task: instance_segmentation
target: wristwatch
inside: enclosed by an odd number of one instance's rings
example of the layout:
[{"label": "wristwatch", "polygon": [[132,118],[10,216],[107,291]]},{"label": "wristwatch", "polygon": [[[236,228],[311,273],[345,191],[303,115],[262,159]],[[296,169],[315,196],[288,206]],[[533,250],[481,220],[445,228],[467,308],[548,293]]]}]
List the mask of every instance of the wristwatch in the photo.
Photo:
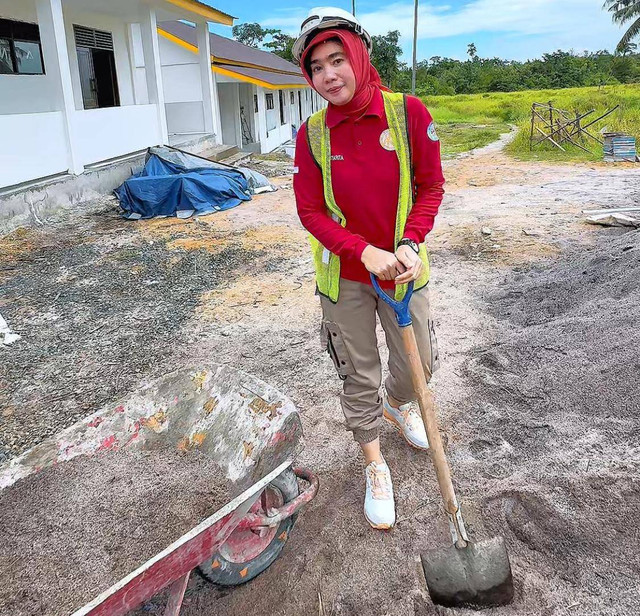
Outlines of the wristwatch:
[{"label": "wristwatch", "polygon": [[404,245],[408,246],[417,254],[419,254],[419,246],[414,240],[407,238],[402,238],[398,243],[398,247]]}]

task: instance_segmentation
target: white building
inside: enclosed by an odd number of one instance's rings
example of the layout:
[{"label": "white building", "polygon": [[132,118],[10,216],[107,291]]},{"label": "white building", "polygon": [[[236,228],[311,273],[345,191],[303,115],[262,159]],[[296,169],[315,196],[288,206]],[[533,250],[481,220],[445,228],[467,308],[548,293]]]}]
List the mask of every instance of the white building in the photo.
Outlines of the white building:
[{"label": "white building", "polygon": [[[212,56],[211,41],[226,40],[209,34],[209,23],[233,24],[233,17],[195,0],[0,0],[0,189],[5,195],[44,179],[79,176],[154,145],[182,142],[190,135],[210,136],[210,142],[268,151],[291,137],[292,128],[320,105],[304,88],[299,71],[287,62],[287,70],[270,68],[264,60],[245,67],[231,58]],[[158,31],[158,23],[186,20],[196,25],[189,27],[190,40],[177,44]],[[0,218],[12,213],[0,210]],[[263,57],[271,55],[253,49]],[[103,179],[101,189],[109,189]]]},{"label": "white building", "polygon": [[[188,19],[196,23],[197,34],[204,44],[199,59],[201,67],[201,87],[207,103],[204,113],[208,129],[214,132],[214,84],[210,67],[208,21],[232,25],[232,17],[194,0],[0,0],[0,188],[62,173],[80,174],[91,165],[168,141],[157,24],[161,19]],[[144,72],[137,74],[133,42],[139,32],[141,52],[144,57]]]},{"label": "white building", "polygon": [[[221,125],[221,143],[235,146],[244,151],[268,152],[292,138],[294,132],[310,114],[326,105],[326,101],[310,88],[302,75],[300,68],[276,55],[244,45],[234,40],[210,33],[210,41],[212,68],[215,78]],[[184,23],[175,21],[159,24],[161,58],[168,129],[170,140],[175,143],[190,136],[206,132],[200,110],[201,97],[197,55],[198,45],[196,28]]]}]

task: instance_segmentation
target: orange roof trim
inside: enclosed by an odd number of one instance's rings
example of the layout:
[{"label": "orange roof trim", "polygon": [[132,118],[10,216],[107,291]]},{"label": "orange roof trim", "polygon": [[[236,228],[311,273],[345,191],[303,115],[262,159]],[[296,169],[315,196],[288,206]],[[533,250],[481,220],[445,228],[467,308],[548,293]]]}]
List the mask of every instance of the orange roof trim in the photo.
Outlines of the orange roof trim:
[{"label": "orange roof trim", "polygon": [[[258,67],[226,64],[226,68],[214,62],[211,67],[213,71],[239,80],[245,82],[260,86],[266,89],[274,90],[299,88],[302,89],[309,86],[305,83],[299,83],[300,76],[287,74],[280,71],[275,71]],[[266,77],[271,73],[275,77],[276,75],[283,80],[287,77],[299,78],[297,83],[284,83],[274,84],[257,77],[243,74],[231,68],[244,69],[258,69],[259,73]],[[158,27],[158,33],[165,38],[182,47],[194,53],[198,53],[197,47]]]},{"label": "orange roof trim", "polygon": [[165,0],[169,3],[205,18],[210,21],[226,25],[233,26],[236,18],[197,0]]}]

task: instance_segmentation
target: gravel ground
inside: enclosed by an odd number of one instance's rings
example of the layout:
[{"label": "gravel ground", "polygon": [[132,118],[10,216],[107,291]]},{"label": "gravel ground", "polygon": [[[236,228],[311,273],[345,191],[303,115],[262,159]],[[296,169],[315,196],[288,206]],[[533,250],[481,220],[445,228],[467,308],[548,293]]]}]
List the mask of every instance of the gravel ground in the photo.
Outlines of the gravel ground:
[{"label": "gravel ground", "polygon": [[167,372],[175,345],[182,343],[182,328],[193,315],[202,294],[214,290],[237,270],[255,262],[264,254],[257,250],[250,250],[227,235],[225,248],[214,253],[201,248],[194,250],[171,250],[165,242],[146,240],[140,233],[140,225],[122,220],[112,209],[66,224],[40,229],[20,229],[0,240],[3,249],[0,259],[3,293],[0,310],[13,329],[24,337],[21,342],[9,347],[0,347],[0,405],[3,411],[0,426],[0,462],[53,434],[123,393],[131,390],[142,377]]},{"label": "gravel ground", "polygon": [[[432,295],[442,366],[434,381],[440,416],[470,529],[477,537],[504,534],[511,554],[516,586],[515,604],[498,613],[510,615],[626,615],[638,609],[639,535],[638,435],[633,412],[638,406],[637,361],[637,234],[583,225],[581,208],[625,205],[637,194],[638,171],[594,165],[550,165],[513,162],[495,146],[447,164],[448,193],[430,242],[433,259]],[[10,302],[3,298],[0,310],[23,340],[0,351],[7,385],[3,400],[2,438],[9,457],[94,409],[86,396],[107,387],[97,403],[135,389],[140,380],[207,357],[242,368],[277,387],[301,409],[307,447],[298,461],[320,474],[322,492],[299,519],[283,554],[269,570],[251,583],[232,591],[216,589],[193,577],[183,608],[184,615],[236,616],[259,603],[262,612],[285,616],[319,613],[319,595],[331,616],[400,616],[468,613],[463,610],[442,610],[431,605],[415,558],[420,550],[446,544],[448,529],[442,517],[435,479],[427,458],[409,449],[392,429],[383,428],[383,448],[393,474],[399,523],[391,533],[372,532],[362,516],[363,468],[357,446],[344,429],[338,399],[340,384],[318,342],[319,307],[313,292],[312,269],[287,178],[276,179],[283,188],[233,210],[193,221],[150,221],[131,226],[103,215],[67,227],[29,232],[10,241],[17,256],[8,264],[3,249],[2,274],[13,289]],[[72,325],[65,325],[67,338],[56,338],[60,319],[43,319],[52,305],[72,320],[87,313],[66,300],[76,286],[100,276],[103,267],[110,277],[125,276],[129,284],[117,287],[130,310],[119,309],[106,275],[92,309],[94,334],[77,338]],[[152,276],[133,276],[135,254],[120,268],[93,257],[96,247],[115,256],[126,249],[149,254]],[[182,318],[169,335],[170,318],[137,338],[138,318],[149,317],[151,299]],[[36,273],[54,262],[40,285],[19,286],[22,271]],[[143,281],[158,279],[163,270],[162,289],[149,296]],[[150,602],[142,613],[160,613],[161,602]],[[104,359],[118,351],[118,372]],[[126,354],[133,340],[146,351]],[[78,255],[65,271],[64,254]],[[67,374],[73,385],[48,377]],[[169,272],[171,262],[178,264],[179,278]],[[169,289],[174,284],[187,286],[184,292]],[[100,312],[100,300],[114,304]],[[45,412],[55,402],[58,415]]]}]

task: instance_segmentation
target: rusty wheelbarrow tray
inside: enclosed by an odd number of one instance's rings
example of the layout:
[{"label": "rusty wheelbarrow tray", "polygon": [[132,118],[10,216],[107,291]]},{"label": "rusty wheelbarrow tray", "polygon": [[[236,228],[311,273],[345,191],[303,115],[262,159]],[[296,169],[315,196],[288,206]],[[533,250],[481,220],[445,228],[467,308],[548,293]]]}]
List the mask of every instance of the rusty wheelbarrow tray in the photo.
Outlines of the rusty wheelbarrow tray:
[{"label": "rusty wheelbarrow tray", "polygon": [[[128,448],[153,449],[178,449],[186,455],[196,450],[214,461],[232,488],[230,501],[165,549],[76,611],[73,616],[115,616],[124,615],[165,589],[170,591],[164,616],[177,616],[191,571],[198,567],[205,577],[218,583],[232,585],[247,581],[269,566],[281,551],[297,511],[314,497],[318,489],[318,480],[310,471],[300,468],[292,469],[292,461],[302,447],[302,430],[298,412],[291,401],[274,388],[250,375],[222,366],[208,366],[174,372],[159,379],[115,404],[110,405],[33,448],[0,469],[0,490],[42,469],[68,461],[80,455],[92,455],[107,450],[118,451]],[[310,485],[299,494],[296,477],[304,480]]]}]

